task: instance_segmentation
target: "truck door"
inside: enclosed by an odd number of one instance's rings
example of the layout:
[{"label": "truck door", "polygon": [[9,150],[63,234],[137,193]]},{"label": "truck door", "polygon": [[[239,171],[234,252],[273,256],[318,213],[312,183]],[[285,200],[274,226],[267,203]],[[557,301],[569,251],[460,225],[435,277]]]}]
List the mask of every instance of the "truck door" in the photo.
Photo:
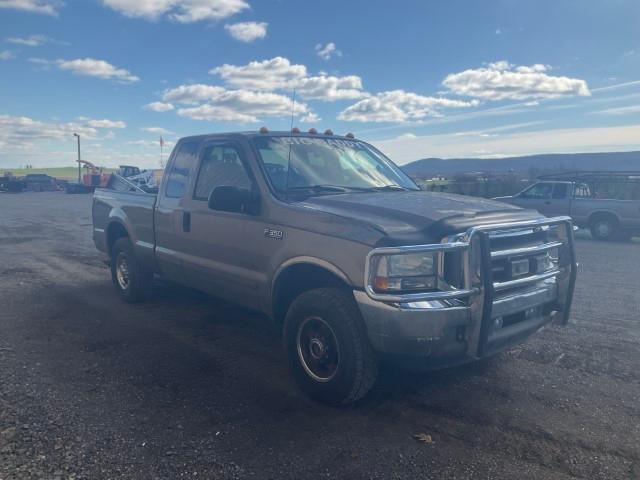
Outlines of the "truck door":
[{"label": "truck door", "polygon": [[571,182],[538,182],[522,192],[515,197],[512,203],[524,208],[528,208],[537,210],[544,215],[549,216],[568,215],[570,212],[570,206],[572,193]]},{"label": "truck door", "polygon": [[189,229],[190,218],[189,213],[184,207],[185,197],[189,183],[189,180],[194,173],[199,142],[184,142],[179,144],[173,157],[167,166],[161,188],[158,194],[158,199],[155,214],[155,228],[156,258],[160,269],[165,276],[177,282],[184,283],[184,277],[181,258],[185,249],[184,242],[184,235]]},{"label": "truck door", "polygon": [[571,182],[554,182],[551,199],[546,200],[540,212],[549,217],[554,216],[569,215],[571,210],[571,204],[573,191]]},{"label": "truck door", "polygon": [[544,214],[545,207],[550,203],[552,197],[554,184],[553,182],[538,182],[517,195],[512,199],[511,203],[524,208],[537,210]]},{"label": "truck door", "polygon": [[190,214],[191,222],[190,230],[185,236],[184,268],[188,283],[195,288],[206,291],[216,296],[250,306],[259,307],[260,292],[266,281],[266,274],[258,266],[256,259],[257,251],[252,247],[252,241],[262,238],[262,234],[256,236],[256,232],[263,232],[264,224],[259,214],[251,211],[247,208],[241,208],[236,211],[209,208],[208,200],[213,190],[219,187],[234,187],[248,196],[258,191],[246,159],[237,144],[224,141],[213,141],[203,145],[200,150],[199,168],[185,204]]}]

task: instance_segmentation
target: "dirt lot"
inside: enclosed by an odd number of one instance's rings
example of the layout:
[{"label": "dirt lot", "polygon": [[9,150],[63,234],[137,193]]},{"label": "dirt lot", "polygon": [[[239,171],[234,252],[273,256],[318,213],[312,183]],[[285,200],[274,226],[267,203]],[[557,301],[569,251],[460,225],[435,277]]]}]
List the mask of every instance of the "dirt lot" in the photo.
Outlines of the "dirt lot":
[{"label": "dirt lot", "polygon": [[[116,297],[106,268],[91,241],[90,196],[73,196],[56,193],[0,195],[0,480],[43,478],[51,479],[306,478],[388,479],[393,478],[615,479],[640,477],[640,243],[602,244],[584,238],[576,242],[581,265],[572,320],[568,327],[550,326],[526,343],[486,364],[420,375],[386,370],[369,400],[356,408],[334,409],[313,403],[298,393],[290,379],[276,329],[258,315],[188,290],[160,283],[154,301],[138,306],[125,305]],[[417,433],[431,434],[434,443],[422,444],[411,437]]]}]

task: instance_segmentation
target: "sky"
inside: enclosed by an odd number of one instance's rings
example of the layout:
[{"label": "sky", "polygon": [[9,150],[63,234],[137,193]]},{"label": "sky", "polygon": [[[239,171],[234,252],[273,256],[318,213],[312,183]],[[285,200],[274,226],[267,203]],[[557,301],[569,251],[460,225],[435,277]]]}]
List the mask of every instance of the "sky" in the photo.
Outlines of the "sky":
[{"label": "sky", "polygon": [[195,134],[256,129],[288,130],[291,124],[292,98],[295,90],[294,125],[302,129],[331,130],[340,135],[349,132],[379,147],[400,165],[424,157],[496,157],[545,153],[640,150],[640,3],[636,0],[494,0],[409,1],[171,0],[0,0],[0,169],[28,164],[39,167],[73,165],[77,154],[75,132],[81,136],[82,158],[104,166],[132,164],[147,168],[160,166],[160,136],[164,141],[164,160],[179,137]]}]

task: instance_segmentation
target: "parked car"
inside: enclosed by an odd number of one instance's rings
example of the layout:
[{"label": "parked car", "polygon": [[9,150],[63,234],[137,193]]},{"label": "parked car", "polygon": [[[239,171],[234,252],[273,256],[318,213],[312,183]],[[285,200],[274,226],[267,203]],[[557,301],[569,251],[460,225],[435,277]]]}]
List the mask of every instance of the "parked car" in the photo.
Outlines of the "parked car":
[{"label": "parked car", "polygon": [[490,200],[420,191],[413,181],[373,146],[346,136],[261,131],[254,133],[217,134],[182,138],[173,150],[157,195],[150,194],[123,178],[115,175],[106,189],[96,189],[93,201],[93,237],[97,248],[109,257],[113,284],[125,301],[140,301],[147,296],[154,274],[262,312],[281,324],[293,376],[303,391],[313,398],[333,404],[346,404],[362,398],[375,382],[378,361],[390,357],[433,369],[485,358],[526,339],[556,316],[562,324],[568,321],[576,274],[572,222],[568,217],[546,218],[537,212]]},{"label": "parked car", "polygon": [[24,178],[25,188],[29,191],[39,192],[44,191],[52,191],[57,190],[56,178],[45,174],[27,174]]},{"label": "parked car", "polygon": [[589,228],[593,237],[600,240],[626,239],[640,232],[640,172],[572,172],[542,177],[540,181],[513,196],[494,198],[498,200],[526,208],[532,208],[547,216],[570,215],[579,227]]},{"label": "parked car", "polygon": [[13,176],[9,171],[2,176],[0,176],[0,191],[4,191],[14,193],[18,193],[23,191],[26,187],[24,177],[17,177]]}]

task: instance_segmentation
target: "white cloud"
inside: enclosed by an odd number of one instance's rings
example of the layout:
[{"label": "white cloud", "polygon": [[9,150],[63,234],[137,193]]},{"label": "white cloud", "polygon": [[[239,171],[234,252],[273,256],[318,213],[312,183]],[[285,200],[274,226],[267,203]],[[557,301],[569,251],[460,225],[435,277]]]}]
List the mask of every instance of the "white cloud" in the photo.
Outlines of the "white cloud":
[{"label": "white cloud", "polygon": [[152,102],[143,106],[144,109],[147,110],[157,112],[165,112],[173,110],[175,108],[171,103],[167,103],[161,102],[155,101],[157,102]]},{"label": "white cloud", "polygon": [[457,158],[477,156],[479,152],[486,157],[530,155],[531,154],[617,151],[640,149],[640,124],[626,126],[553,129],[513,133],[497,136],[482,137],[453,134],[441,134],[421,136],[411,139],[404,138],[372,142],[400,165],[421,158],[430,157]]},{"label": "white cloud", "polygon": [[260,90],[271,90],[292,88],[293,83],[307,77],[307,70],[305,66],[300,64],[292,64],[288,59],[278,56],[269,60],[259,61],[253,61],[245,65],[236,65],[224,64],[209,71],[210,74],[219,76],[229,85],[233,87],[240,88]]},{"label": "white cloud", "polygon": [[107,119],[103,119],[99,120],[95,119],[88,119],[86,122],[88,126],[99,129],[121,129],[126,128],[126,123],[123,121],[115,121]]},{"label": "white cloud", "polygon": [[264,22],[242,22],[238,23],[225,25],[225,30],[235,39],[242,42],[249,43],[259,39],[262,39],[266,36],[268,24]]},{"label": "white cloud", "polygon": [[316,123],[322,120],[321,119],[315,112],[314,112],[312,112],[308,114],[301,117],[299,118],[300,122],[305,123]]},{"label": "white cloud", "polygon": [[640,113],[640,105],[631,105],[633,106],[620,107],[605,109],[597,111],[590,113],[609,115],[622,115],[629,114]]},{"label": "white cloud", "polygon": [[226,91],[223,87],[201,84],[192,84],[188,85],[181,85],[166,91],[163,95],[163,100],[165,101],[191,105],[196,105],[217,97]]},{"label": "white cloud", "polygon": [[141,18],[152,21],[165,17],[181,23],[191,23],[206,20],[218,20],[227,18],[248,8],[248,3],[244,0],[103,0],[104,5],[128,17]]},{"label": "white cloud", "polygon": [[329,60],[333,55],[340,57],[342,56],[342,51],[338,50],[334,42],[330,42],[325,45],[317,44],[315,48],[317,54],[321,59],[325,60]]},{"label": "white cloud", "polygon": [[115,80],[121,83],[131,83],[139,81],[139,77],[133,75],[126,69],[116,67],[108,62],[91,58],[83,58],[85,59],[63,60],[56,60],[54,63],[59,69],[72,72],[78,75],[97,77],[102,79]]},{"label": "white cloud", "polygon": [[640,80],[634,80],[636,81],[631,81],[618,84],[595,88],[591,90],[595,93],[599,92],[619,89],[623,89],[632,86],[640,85]]},{"label": "white cloud", "polygon": [[172,134],[172,132],[164,128],[160,127],[143,127],[139,129],[148,133],[156,134],[161,135],[168,135]]},{"label": "white cloud", "polygon": [[326,101],[347,100],[359,99],[369,95],[363,91],[362,81],[360,77],[353,75],[341,77],[323,75],[304,78],[295,83],[296,92],[306,99],[312,99]]},{"label": "white cloud", "polygon": [[338,120],[365,122],[401,122],[422,120],[427,117],[439,116],[442,108],[464,108],[478,105],[477,101],[468,101],[454,100],[446,98],[425,96],[401,90],[380,92],[374,96],[361,100],[342,111],[338,116]]},{"label": "white cloud", "polygon": [[14,146],[29,144],[35,141],[44,140],[58,140],[71,137],[74,132],[87,137],[96,137],[98,133],[97,129],[86,124],[73,122],[67,123],[43,122],[27,117],[21,117],[6,115],[0,115],[0,137],[8,144]]},{"label": "white cloud", "polygon": [[504,61],[499,61],[477,69],[469,69],[459,73],[450,74],[441,82],[450,92],[461,95],[490,100],[516,100],[554,98],[572,96],[589,96],[590,92],[585,80],[560,76],[553,76],[548,74],[549,66],[538,64],[527,66],[516,66]]},{"label": "white cloud", "polygon": [[12,37],[5,40],[6,42],[24,46],[36,47],[42,45],[48,41],[48,37],[44,35],[31,35],[31,36],[20,38],[22,37]]},{"label": "white cloud", "polygon": [[64,4],[62,1],[54,0],[0,0],[0,8],[5,9],[11,9],[34,13],[43,14],[53,16],[58,16],[59,10]]},{"label": "white cloud", "polygon": [[0,51],[0,60],[6,61],[15,58],[16,56],[15,52],[14,52],[10,50],[2,50],[4,51]]},{"label": "white cloud", "polygon": [[[202,84],[180,85],[179,87],[164,92],[163,100],[178,103],[187,106],[178,109],[178,115],[194,119],[216,122],[237,122],[242,123],[255,122],[264,117],[288,117],[291,113],[291,99],[286,96],[270,92],[242,90],[228,90],[222,87]],[[296,102],[295,114],[302,115],[311,113],[308,106],[301,102]]]},{"label": "white cloud", "polygon": [[[148,140],[144,140],[140,140],[129,141],[125,143],[128,145],[131,145],[149,148],[159,149],[160,145],[159,140],[153,140],[155,141]],[[165,140],[163,138],[163,148],[170,148],[174,146],[174,142]]]},{"label": "white cloud", "polygon": [[209,73],[220,76],[228,86],[242,89],[271,91],[276,90],[285,90],[289,91],[295,88],[296,94],[307,99],[330,101],[362,98],[367,95],[362,89],[362,81],[360,77],[354,75],[339,77],[322,74],[314,76],[308,75],[306,66],[301,64],[292,64],[288,59],[281,57],[275,57],[269,60],[253,61],[245,65],[233,65],[227,64],[211,69]]}]

